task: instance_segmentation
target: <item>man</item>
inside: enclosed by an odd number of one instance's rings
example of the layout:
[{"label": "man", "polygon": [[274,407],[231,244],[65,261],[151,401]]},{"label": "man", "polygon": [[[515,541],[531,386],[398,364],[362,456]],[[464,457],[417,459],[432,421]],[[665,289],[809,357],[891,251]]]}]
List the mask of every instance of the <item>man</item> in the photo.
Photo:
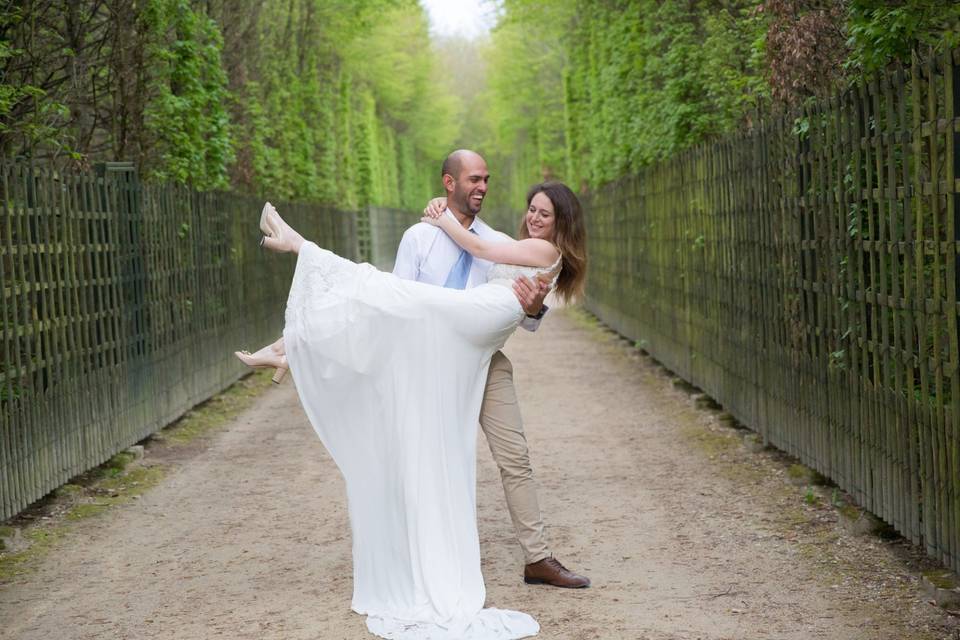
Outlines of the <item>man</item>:
[{"label": "man", "polygon": [[[502,352],[497,352],[491,360],[480,417],[480,424],[501,474],[506,500],[525,558],[524,581],[530,584],[547,584],[560,587],[577,588],[589,586],[590,580],[571,572],[552,556],[545,541],[544,528],[513,380],[512,365]],[[461,289],[484,283],[492,263],[471,257],[438,228],[420,222],[408,229],[401,240],[393,273],[405,279]],[[485,239],[504,240],[509,239],[477,218],[488,187],[489,175],[485,161],[479,154],[468,150],[458,150],[450,154],[443,163],[442,176],[449,211],[468,229]],[[547,308],[542,304],[549,288],[520,277],[514,284],[514,291],[527,316],[521,324],[526,330],[535,331]]]}]

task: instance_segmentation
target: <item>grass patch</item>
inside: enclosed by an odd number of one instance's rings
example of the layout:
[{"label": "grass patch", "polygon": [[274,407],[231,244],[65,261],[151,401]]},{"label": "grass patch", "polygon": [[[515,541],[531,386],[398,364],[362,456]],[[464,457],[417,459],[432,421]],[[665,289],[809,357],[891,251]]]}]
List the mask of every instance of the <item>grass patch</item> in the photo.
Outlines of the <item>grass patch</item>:
[{"label": "grass patch", "polygon": [[788,467],[787,472],[788,476],[794,479],[804,479],[809,475],[809,470],[804,466],[800,464],[793,464]]},{"label": "grass patch", "polygon": [[695,444],[701,451],[709,456],[713,457],[728,451],[738,445],[739,441],[734,437],[727,433],[714,432],[700,425],[694,424],[683,428],[684,435]]},{"label": "grass patch", "polygon": [[811,487],[807,487],[804,494],[804,502],[809,505],[814,506],[821,506],[821,500],[820,498]]},{"label": "grass patch", "polygon": [[66,519],[76,521],[101,514],[114,505],[125,503],[144,493],[151,488],[155,486],[164,478],[166,468],[160,465],[148,466],[139,466],[122,475],[107,477],[90,488],[99,495],[91,500],[74,505],[66,514]]},{"label": "grass patch", "polygon": [[128,498],[142,494],[160,482],[165,474],[165,467],[158,466],[142,466],[132,469],[127,473],[119,477],[104,479],[97,487],[102,490],[114,491]]},{"label": "grass patch", "polygon": [[53,491],[54,498],[60,498],[67,499],[83,494],[84,488],[78,484],[68,483]]},{"label": "grass patch", "polygon": [[19,575],[26,573],[34,562],[45,555],[62,538],[66,535],[67,525],[55,525],[57,526],[38,527],[26,534],[30,545],[22,551],[10,554],[0,554],[0,581],[7,581]]},{"label": "grass patch", "polygon": [[601,328],[597,317],[588,311],[581,305],[567,306],[563,310],[566,315],[577,324],[586,328]]},{"label": "grass patch", "polygon": [[635,340],[620,333],[607,325],[600,319],[582,305],[563,307],[562,312],[578,327],[591,333],[593,337],[619,341],[621,345],[627,349],[634,349],[639,350],[645,355],[649,355],[646,348],[650,345],[646,339]]},{"label": "grass patch", "polygon": [[[64,486],[72,487],[59,501],[60,512],[46,523],[29,525],[22,531],[26,548],[15,553],[0,553],[0,582],[25,574],[57,544],[70,530],[73,523],[103,514],[116,505],[127,503],[156,485],[164,478],[166,468],[160,465],[148,466],[132,466],[127,471],[112,475],[102,471],[116,469],[109,462],[97,469],[101,479],[92,480],[85,486],[73,484]],[[13,536],[13,527],[3,527],[2,531],[10,531],[5,537]]]},{"label": "grass patch", "polygon": [[598,318],[578,304],[577,306],[563,307],[563,314],[572,321],[576,326],[589,332],[596,337],[616,334],[602,325]]},{"label": "grass patch", "polygon": [[111,506],[111,501],[103,499],[90,503],[85,503],[76,505],[67,513],[66,518],[69,520],[78,520],[98,515],[102,513]]},{"label": "grass patch", "polygon": [[123,452],[119,452],[110,458],[103,466],[107,471],[109,475],[117,475],[123,471],[136,457],[131,453]]},{"label": "grass patch", "polygon": [[254,400],[267,389],[272,386],[271,378],[273,374],[273,370],[257,370],[254,374],[239,381],[223,392],[188,411],[184,416],[161,431],[159,439],[172,444],[183,444],[188,443],[223,426],[252,405]]},{"label": "grass patch", "polygon": [[836,508],[843,516],[852,521],[858,520],[862,515],[861,509],[851,504],[844,504]]},{"label": "grass patch", "polygon": [[796,463],[792,463],[786,470],[786,474],[791,481],[795,484],[804,485],[825,486],[830,483],[822,474],[802,464]]},{"label": "grass patch", "polygon": [[939,589],[954,589],[958,586],[956,578],[952,572],[948,570],[934,570],[922,572],[923,577],[927,579],[933,586]]}]

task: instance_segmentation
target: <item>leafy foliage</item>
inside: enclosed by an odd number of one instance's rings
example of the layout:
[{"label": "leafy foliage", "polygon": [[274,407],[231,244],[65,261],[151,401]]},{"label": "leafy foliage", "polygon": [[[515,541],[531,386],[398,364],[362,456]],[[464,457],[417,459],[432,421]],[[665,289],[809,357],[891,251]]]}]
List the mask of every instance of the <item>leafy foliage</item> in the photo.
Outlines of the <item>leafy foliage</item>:
[{"label": "leafy foliage", "polygon": [[851,0],[849,7],[848,45],[851,51],[846,66],[866,71],[882,68],[892,60],[908,61],[913,47],[918,45],[932,47],[936,52],[960,46],[960,3],[935,0],[902,0],[893,2],[886,0]]},{"label": "leafy foliage", "polygon": [[189,183],[200,188],[233,188],[283,198],[309,199],[353,206],[370,203],[419,207],[430,194],[436,165],[458,133],[457,101],[437,88],[437,58],[432,54],[424,10],[412,0],[108,0],[27,0],[0,8],[0,152],[54,158],[70,157],[83,162],[131,158],[148,177]]},{"label": "leafy foliage", "polygon": [[563,175],[565,162],[563,125],[564,103],[560,88],[566,60],[566,26],[572,18],[574,6],[561,2],[538,3],[525,0],[504,2],[506,12],[486,45],[473,54],[485,60],[490,71],[486,76],[486,86],[476,98],[483,107],[473,112],[475,125],[468,130],[480,140],[463,140],[463,146],[478,147],[486,153],[493,177],[508,183],[490,191],[491,206],[507,200],[515,207],[533,179],[546,179]]},{"label": "leafy foliage", "polygon": [[510,177],[506,197],[515,208],[529,183],[546,178],[559,178],[583,190],[600,185],[749,122],[758,109],[788,109],[850,85],[860,73],[881,67],[896,59],[908,61],[912,48],[919,44],[939,50],[960,44],[960,3],[919,0],[555,0],[534,3],[527,0],[503,0],[501,20],[490,38],[486,87],[477,100],[485,109],[477,115],[483,125],[470,127],[482,133],[485,150]]},{"label": "leafy foliage", "polygon": [[229,130],[229,115],[223,103],[227,95],[226,76],[220,62],[222,40],[216,24],[208,17],[191,10],[188,0],[152,0],[146,5],[144,20],[152,31],[149,37],[151,44],[147,54],[154,72],[151,77],[153,98],[145,107],[144,119],[146,128],[156,140],[156,155],[150,163],[152,177],[180,182],[192,182],[199,187],[224,187],[227,183],[227,166],[233,160],[232,142]]},{"label": "leafy foliage", "polygon": [[755,0],[734,0],[722,3],[679,0],[583,0],[564,2],[504,2],[504,16],[491,38],[487,119],[493,134],[487,144],[507,166],[512,179],[507,196],[515,207],[530,181],[557,177],[582,188],[606,182],[713,135],[731,129],[767,91],[761,72],[763,21],[753,13]]},{"label": "leafy foliage", "polygon": [[436,188],[439,159],[456,146],[475,148],[486,154],[495,180],[488,206],[517,205],[530,182],[557,177],[581,189],[592,188],[743,124],[758,107],[791,107],[848,85],[858,74],[907,57],[915,44],[942,49],[960,44],[960,3],[915,0],[499,0],[499,22],[486,42],[431,38],[423,8],[412,0],[24,0],[0,8],[0,153],[79,162],[131,159],[145,176],[190,183],[201,188],[230,188],[282,198],[334,202],[342,206],[381,204],[419,209]]}]

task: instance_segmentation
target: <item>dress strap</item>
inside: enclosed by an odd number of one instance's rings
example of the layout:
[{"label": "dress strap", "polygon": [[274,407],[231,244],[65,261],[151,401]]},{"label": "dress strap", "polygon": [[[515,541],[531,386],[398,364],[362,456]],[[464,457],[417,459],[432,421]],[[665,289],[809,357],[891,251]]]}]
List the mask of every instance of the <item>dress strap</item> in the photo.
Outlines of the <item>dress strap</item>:
[{"label": "dress strap", "polygon": [[551,243],[557,251],[559,255],[557,259],[553,265],[551,265],[555,267],[558,264],[562,262],[563,257],[563,253],[559,246],[552,242]]},{"label": "dress strap", "polygon": [[560,272],[562,268],[562,261],[563,255],[559,248],[552,241],[551,243],[557,250],[559,254],[558,257],[553,264],[548,267],[540,268],[542,269],[541,274],[550,276],[551,280],[551,287],[555,284]]}]

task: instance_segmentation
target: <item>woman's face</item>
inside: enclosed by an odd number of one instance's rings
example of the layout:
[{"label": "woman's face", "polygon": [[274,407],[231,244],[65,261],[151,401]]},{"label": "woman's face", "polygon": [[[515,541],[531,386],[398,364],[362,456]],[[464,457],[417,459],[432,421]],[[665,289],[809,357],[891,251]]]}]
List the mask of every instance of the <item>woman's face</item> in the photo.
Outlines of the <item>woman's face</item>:
[{"label": "woman's face", "polygon": [[538,192],[532,198],[525,217],[525,222],[529,237],[543,239],[553,241],[555,226],[555,216],[553,202],[542,192]]}]

